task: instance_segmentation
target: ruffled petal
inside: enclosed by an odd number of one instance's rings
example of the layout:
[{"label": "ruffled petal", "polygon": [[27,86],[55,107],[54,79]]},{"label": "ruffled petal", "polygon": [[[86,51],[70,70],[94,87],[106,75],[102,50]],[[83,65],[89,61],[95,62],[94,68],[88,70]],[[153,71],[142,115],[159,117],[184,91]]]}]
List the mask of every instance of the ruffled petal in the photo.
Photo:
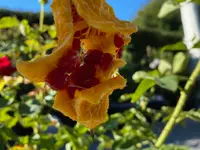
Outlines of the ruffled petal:
[{"label": "ruffled petal", "polygon": [[102,83],[103,82],[111,78],[117,69],[122,67],[127,63],[122,59],[115,59],[107,70],[103,70],[102,68],[98,68],[97,73],[97,78],[101,79]]},{"label": "ruffled petal", "polygon": [[137,27],[133,23],[126,21],[122,21],[118,19],[115,15],[113,9],[104,1],[106,0],[72,0],[78,11],[79,15],[87,21],[88,25],[100,30],[101,31],[114,33],[118,32],[126,34],[131,34],[137,31]]},{"label": "ruffled petal", "polygon": [[85,98],[76,99],[75,108],[75,109],[77,113],[77,121],[81,123],[87,127],[87,128],[92,129],[99,125],[100,124],[106,121],[107,115],[107,111],[109,106],[108,95],[105,95],[99,104],[92,104],[85,100],[83,99]]},{"label": "ruffled petal", "polygon": [[53,0],[51,7],[52,9],[53,14],[56,27],[57,36],[58,38],[58,42],[59,44],[62,43],[65,38],[69,36],[73,31],[74,30],[72,17],[71,2],[70,0]]},{"label": "ruffled petal", "polygon": [[59,60],[66,52],[71,46],[72,40],[73,38],[72,33],[68,35],[63,43],[56,49],[54,51],[52,54],[41,57],[34,60],[29,61],[25,61],[19,60],[16,65],[18,71],[26,78],[34,82],[44,82],[45,79],[49,72],[50,72],[57,67],[57,64]]},{"label": "ruffled petal", "polygon": [[66,116],[70,117],[71,119],[76,120],[77,116],[75,111],[74,106],[75,101],[70,98],[68,94],[65,90],[61,90],[63,91],[57,91],[57,93],[54,101],[53,108],[59,111]]},{"label": "ruffled petal", "polygon": [[110,95],[114,90],[119,89],[123,89],[126,85],[126,81],[122,76],[118,75],[117,77],[113,78],[110,79],[106,81],[99,84],[98,85],[91,88],[80,91],[77,90],[75,94],[75,98],[79,99],[83,99],[87,101],[92,104],[96,104],[101,103],[101,102],[105,96],[106,95]]},{"label": "ruffled petal", "polygon": [[67,50],[71,48],[73,38],[74,30],[72,19],[71,8],[71,1],[69,0],[53,0],[53,2],[51,6],[53,11],[54,19],[55,20],[58,42],[60,46],[54,50],[52,54],[30,61],[21,61],[21,60],[17,62],[17,70],[25,77],[30,80],[34,82],[43,82],[48,74],[50,72],[54,69],[55,69],[59,60],[64,54]]}]

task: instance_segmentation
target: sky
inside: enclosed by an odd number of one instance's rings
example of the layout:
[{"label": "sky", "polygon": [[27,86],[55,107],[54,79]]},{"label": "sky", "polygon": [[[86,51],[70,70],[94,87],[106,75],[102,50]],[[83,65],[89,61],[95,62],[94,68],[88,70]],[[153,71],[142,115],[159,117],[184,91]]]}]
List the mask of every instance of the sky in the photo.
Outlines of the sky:
[{"label": "sky", "polygon": [[[120,19],[126,20],[130,20],[136,17],[138,10],[142,9],[144,5],[148,3],[149,0],[107,0],[107,1],[114,9],[116,16]],[[38,2],[38,0],[0,0],[0,8],[4,8],[13,10],[22,11],[28,11],[37,12],[40,10],[40,6]],[[49,0],[50,2],[45,7],[45,11],[51,11],[50,5],[51,1],[51,0]]]}]

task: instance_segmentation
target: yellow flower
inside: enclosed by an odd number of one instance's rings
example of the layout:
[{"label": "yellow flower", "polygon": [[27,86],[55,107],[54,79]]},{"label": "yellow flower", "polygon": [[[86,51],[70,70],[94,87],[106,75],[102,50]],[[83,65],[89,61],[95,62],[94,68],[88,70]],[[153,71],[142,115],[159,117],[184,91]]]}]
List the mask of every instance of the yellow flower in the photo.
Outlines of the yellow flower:
[{"label": "yellow flower", "polygon": [[125,65],[125,63],[120,57],[122,51],[122,47],[130,42],[130,35],[138,30],[136,26],[130,22],[118,20],[115,15],[113,9],[103,0],[53,0],[52,7],[56,28],[58,40],[58,47],[49,55],[30,61],[19,61],[17,64],[18,71],[25,77],[34,82],[45,82],[52,88],[57,91],[53,107],[72,119],[77,121],[92,129],[105,121],[109,104],[108,97],[116,89],[121,89],[125,87],[126,81],[123,77],[116,73],[115,73],[117,69]]}]

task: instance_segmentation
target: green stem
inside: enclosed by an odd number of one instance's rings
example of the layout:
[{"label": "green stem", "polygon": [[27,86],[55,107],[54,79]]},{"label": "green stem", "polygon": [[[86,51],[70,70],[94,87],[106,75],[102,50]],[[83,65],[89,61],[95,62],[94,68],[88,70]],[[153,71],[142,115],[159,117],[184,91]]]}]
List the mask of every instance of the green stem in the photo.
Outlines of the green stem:
[{"label": "green stem", "polygon": [[40,12],[40,31],[44,30],[43,29],[44,17],[44,3],[42,1],[40,4],[41,7]]},{"label": "green stem", "polygon": [[189,94],[192,89],[194,84],[197,79],[197,78],[200,73],[200,60],[199,60],[195,68],[187,82],[184,88],[180,93],[180,97],[176,106],[174,110],[172,115],[166,125],[161,134],[157,140],[155,144],[155,146],[159,148],[165,141],[169,134],[175,124],[177,118],[180,113],[181,112],[184,105],[187,99]]}]

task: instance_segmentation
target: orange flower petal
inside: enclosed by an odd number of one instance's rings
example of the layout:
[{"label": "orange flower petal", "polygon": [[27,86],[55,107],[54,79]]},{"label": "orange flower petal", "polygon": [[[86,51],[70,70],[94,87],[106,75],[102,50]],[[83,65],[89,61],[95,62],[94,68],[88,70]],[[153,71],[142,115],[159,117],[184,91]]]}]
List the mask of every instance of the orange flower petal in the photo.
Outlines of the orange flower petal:
[{"label": "orange flower petal", "polygon": [[122,21],[118,19],[115,15],[113,9],[104,1],[106,0],[72,0],[77,9],[78,12],[80,16],[86,20],[89,25],[101,31],[114,33],[118,32],[126,34],[131,34],[137,31],[137,27],[133,23],[126,21]]},{"label": "orange flower petal", "polygon": [[100,124],[106,121],[107,114],[107,110],[109,106],[108,95],[105,95],[102,100],[99,104],[92,104],[85,100],[80,98],[76,100],[75,107],[77,114],[77,121],[81,123],[87,127],[87,128],[92,129],[99,125]]},{"label": "orange flower petal", "polygon": [[71,0],[53,0],[52,4],[51,6],[55,22],[56,26],[57,35],[58,39],[58,43],[61,44],[66,37],[68,37],[68,35],[72,33],[74,29],[72,19],[71,4]]},{"label": "orange flower petal", "polygon": [[[58,66],[56,66],[59,60],[69,48],[70,46],[71,48],[72,38],[72,32],[65,40],[62,45],[60,45],[57,49],[56,48],[52,54],[42,57],[36,59],[31,61],[21,61],[21,60],[17,62],[16,66],[18,71],[26,78],[34,82],[44,82],[45,79],[49,72],[53,70],[53,69],[57,67]],[[71,40],[71,44],[70,42]]]},{"label": "orange flower petal", "polygon": [[110,67],[106,70],[104,70],[100,68],[97,70],[97,78],[101,79],[102,82],[111,78],[112,77],[114,72],[119,68],[123,67],[126,63],[124,60],[120,59],[117,59],[113,60],[113,61]]},{"label": "orange flower petal", "polygon": [[116,48],[113,42],[114,40],[114,34],[107,35],[101,36],[97,35],[99,34],[94,34],[92,35],[91,35],[85,39],[84,39],[81,41],[85,44],[83,44],[83,48],[87,50],[93,49],[97,49],[101,50],[105,53],[110,53],[114,55],[116,54]]},{"label": "orange flower petal", "polygon": [[71,99],[70,98],[68,94],[65,90],[62,91],[57,91],[57,93],[54,101],[53,108],[63,113],[64,115],[69,117],[74,120],[76,119],[76,113],[74,107],[74,103],[76,102]]},{"label": "orange flower petal", "polygon": [[80,98],[85,100],[92,104],[96,104],[101,103],[101,101],[105,96],[106,95],[111,94],[114,90],[119,89],[123,89],[126,85],[126,81],[122,76],[118,75],[117,77],[113,78],[110,79],[98,85],[91,88],[80,91],[77,90],[75,94],[75,98],[81,99]]}]

